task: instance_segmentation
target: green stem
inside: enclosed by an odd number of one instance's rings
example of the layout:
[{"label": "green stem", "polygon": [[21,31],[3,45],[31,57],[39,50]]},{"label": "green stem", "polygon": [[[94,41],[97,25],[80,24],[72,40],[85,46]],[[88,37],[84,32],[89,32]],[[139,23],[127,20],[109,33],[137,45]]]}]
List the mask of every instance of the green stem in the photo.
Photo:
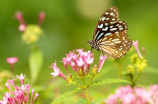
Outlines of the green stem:
[{"label": "green stem", "polygon": [[85,88],[84,91],[85,95],[87,99],[88,104],[91,104],[90,99],[88,92],[88,88]]},{"label": "green stem", "polygon": [[132,74],[129,75],[132,85],[132,89],[135,85],[135,83],[134,78]]},{"label": "green stem", "polygon": [[87,85],[89,86],[89,85],[94,77],[95,76],[94,74],[90,80]]},{"label": "green stem", "polygon": [[136,83],[137,82],[139,78],[142,73],[142,71],[141,71],[136,78],[134,82]]},{"label": "green stem", "polygon": [[74,84],[82,88],[84,87],[79,84],[75,82],[72,83]]},{"label": "green stem", "polygon": [[118,60],[116,58],[116,63],[118,67],[119,71],[118,72],[118,78],[121,78],[122,70],[122,68]]}]

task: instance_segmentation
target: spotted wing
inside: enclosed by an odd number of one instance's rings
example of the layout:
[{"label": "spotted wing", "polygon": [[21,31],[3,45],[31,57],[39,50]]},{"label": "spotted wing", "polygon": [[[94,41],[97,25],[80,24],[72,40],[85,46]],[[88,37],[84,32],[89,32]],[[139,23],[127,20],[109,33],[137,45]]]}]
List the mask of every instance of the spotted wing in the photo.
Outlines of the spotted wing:
[{"label": "spotted wing", "polygon": [[132,46],[132,40],[130,39],[128,39],[128,35],[124,32],[120,32],[118,33],[109,35],[99,40],[99,49],[103,52],[113,57],[114,58],[120,58],[124,56],[129,50]]},{"label": "spotted wing", "polygon": [[116,22],[108,26],[105,26],[105,25],[101,27],[98,26],[98,30],[96,34],[96,38],[95,36],[93,40],[97,41],[96,42],[103,38],[104,37],[105,37],[112,34],[116,34],[120,32],[126,32],[128,28],[127,24],[123,21],[120,21]]},{"label": "spotted wing", "polygon": [[[97,33],[103,29],[103,28],[106,29],[106,27],[107,27],[117,22],[119,22],[119,12],[117,8],[118,7],[112,7],[110,8],[103,13],[99,20],[97,25],[96,26],[93,36],[93,40],[94,40],[101,34]],[[109,31],[105,31],[105,33],[107,32]]]}]

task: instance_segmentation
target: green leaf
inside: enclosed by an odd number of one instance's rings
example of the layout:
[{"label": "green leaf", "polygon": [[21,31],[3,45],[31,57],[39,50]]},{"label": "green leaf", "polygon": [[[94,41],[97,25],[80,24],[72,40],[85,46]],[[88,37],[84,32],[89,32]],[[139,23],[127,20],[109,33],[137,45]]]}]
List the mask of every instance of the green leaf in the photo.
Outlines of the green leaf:
[{"label": "green leaf", "polygon": [[31,76],[31,79],[33,83],[36,82],[37,79],[41,69],[43,61],[43,56],[41,50],[38,48],[36,48],[32,50],[29,58],[29,64]]},{"label": "green leaf", "polygon": [[119,82],[130,83],[130,84],[132,83],[126,80],[120,79],[104,79],[102,80],[98,80],[91,83],[90,86],[98,85],[102,85],[112,83],[121,83]]},{"label": "green leaf", "polygon": [[154,67],[149,66],[145,68],[144,71],[144,72],[151,73],[158,74],[158,68],[154,68]]},{"label": "green leaf", "polygon": [[61,101],[67,97],[73,94],[82,88],[79,87],[77,88],[75,88],[70,90],[66,92],[53,102],[50,104],[55,104]]},{"label": "green leaf", "polygon": [[76,104],[88,104],[87,99],[85,98],[80,98]]}]

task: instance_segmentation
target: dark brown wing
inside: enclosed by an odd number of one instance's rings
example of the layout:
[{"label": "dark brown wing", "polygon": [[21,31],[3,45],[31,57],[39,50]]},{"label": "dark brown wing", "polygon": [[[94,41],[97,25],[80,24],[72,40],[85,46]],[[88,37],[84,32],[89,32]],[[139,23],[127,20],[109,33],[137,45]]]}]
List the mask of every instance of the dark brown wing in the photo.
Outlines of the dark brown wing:
[{"label": "dark brown wing", "polygon": [[115,24],[114,23],[119,21],[119,12],[117,8],[118,7],[112,7],[110,8],[103,13],[99,20],[97,25],[96,26],[93,36],[93,40],[95,40],[99,35],[99,33],[97,33],[103,29],[101,28],[104,28],[111,25],[111,24]]}]

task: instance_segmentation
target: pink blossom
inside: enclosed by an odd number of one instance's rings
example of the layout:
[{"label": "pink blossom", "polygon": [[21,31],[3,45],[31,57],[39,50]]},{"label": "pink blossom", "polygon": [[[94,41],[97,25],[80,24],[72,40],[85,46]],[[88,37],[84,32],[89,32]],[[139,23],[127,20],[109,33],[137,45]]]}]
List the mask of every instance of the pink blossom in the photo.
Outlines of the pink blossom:
[{"label": "pink blossom", "polygon": [[55,63],[52,63],[52,66],[49,67],[55,69],[53,70],[55,71],[50,74],[54,76],[53,77],[59,76],[59,72],[60,72],[59,68],[57,68],[56,64],[56,60]]},{"label": "pink blossom", "polygon": [[23,24],[20,24],[19,29],[20,31],[24,32],[26,28],[27,27]]},{"label": "pink blossom", "polygon": [[118,100],[118,97],[115,95],[111,95],[107,98],[108,99],[104,101],[108,104],[117,104]]},{"label": "pink blossom", "polygon": [[[79,76],[85,75],[86,74],[88,75],[91,63],[92,64],[93,64],[94,58],[92,53],[90,52],[92,51],[84,52],[83,49],[76,49],[76,51],[72,51],[72,53],[70,50],[69,54],[66,54],[66,57],[61,58],[64,60],[62,61],[68,74],[68,76],[72,75],[68,72],[69,68],[68,70],[68,65],[76,72],[80,75]],[[66,78],[64,74],[59,70],[60,69],[56,67],[56,63],[54,64],[51,65],[53,66],[49,67],[54,69],[54,72],[50,74],[54,75],[54,77],[57,76],[64,76],[63,78],[65,79]],[[95,69],[97,69],[97,73],[98,73],[103,65],[103,64],[107,58],[107,55],[103,56],[102,54],[100,57],[99,67],[97,68]],[[61,75],[59,74],[62,73]],[[76,54],[77,53],[79,54]]]},{"label": "pink blossom", "polygon": [[43,21],[45,17],[45,13],[43,12],[42,12],[39,14],[39,18],[38,25],[41,26]]},{"label": "pink blossom", "polygon": [[[31,100],[29,100],[29,90],[28,88],[32,87],[28,84],[25,85],[24,83],[22,84],[21,82],[21,87],[17,86],[14,85],[14,77],[13,80],[8,80],[6,84],[5,85],[9,90],[9,92],[6,92],[4,95],[3,100],[0,100],[0,104],[33,104],[37,96],[36,93],[33,101]],[[31,96],[31,99],[33,99],[33,93]],[[10,84],[14,86],[12,87],[10,87]],[[16,76],[20,79],[21,77],[19,78],[19,76]]]},{"label": "pink blossom", "polygon": [[145,55],[145,47],[142,47],[143,54]]},{"label": "pink blossom", "polygon": [[20,76],[16,75],[19,80],[20,78],[21,84],[23,84],[25,75],[23,75],[22,72]]},{"label": "pink blossom", "polygon": [[107,55],[103,56],[101,53],[100,58],[99,64],[97,72],[99,72],[102,67],[104,63],[107,58]]},{"label": "pink blossom", "polygon": [[26,24],[23,18],[23,16],[21,12],[19,12],[15,14],[15,16],[18,20],[20,23],[21,24],[25,26],[26,26]]},{"label": "pink blossom", "polygon": [[12,64],[16,63],[18,60],[18,58],[16,57],[11,57],[6,59],[7,63]]},{"label": "pink blossom", "polygon": [[50,65],[49,68],[53,68],[54,70],[55,71],[50,74],[54,76],[53,77],[59,76],[66,80],[67,80],[66,74],[65,76],[59,69],[56,64],[56,60],[54,64],[53,62],[51,67]]},{"label": "pink blossom", "polygon": [[110,104],[117,104],[119,103],[116,103],[120,101],[121,103],[120,104],[158,104],[158,85],[154,85],[150,86],[149,90],[148,90],[144,88],[139,88],[135,87],[134,90],[132,87],[128,86],[118,88],[114,94],[109,96],[105,101],[105,103]]},{"label": "pink blossom", "polygon": [[142,56],[138,48],[138,40],[134,41],[133,40],[133,44],[140,58],[142,58]]}]

